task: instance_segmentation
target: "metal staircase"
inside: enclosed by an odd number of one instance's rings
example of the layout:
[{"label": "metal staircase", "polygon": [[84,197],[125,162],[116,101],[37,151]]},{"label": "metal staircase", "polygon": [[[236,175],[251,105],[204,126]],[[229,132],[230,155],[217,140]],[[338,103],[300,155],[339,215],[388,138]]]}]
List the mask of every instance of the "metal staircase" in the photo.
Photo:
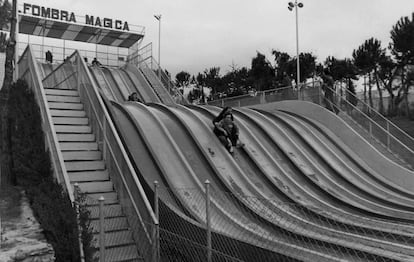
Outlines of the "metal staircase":
[{"label": "metal staircase", "polygon": [[117,193],[114,188],[97,142],[77,90],[44,88],[49,109],[51,113],[53,122],[57,135],[59,144],[71,185],[78,184],[81,191],[86,193],[87,205],[92,220],[91,223],[93,230],[95,242],[95,246],[99,249],[99,243],[98,239],[99,233],[99,213],[98,198],[103,196],[105,200],[104,209],[105,221],[104,219],[105,237],[105,261],[143,261],[138,252],[126,217],[121,207]]}]

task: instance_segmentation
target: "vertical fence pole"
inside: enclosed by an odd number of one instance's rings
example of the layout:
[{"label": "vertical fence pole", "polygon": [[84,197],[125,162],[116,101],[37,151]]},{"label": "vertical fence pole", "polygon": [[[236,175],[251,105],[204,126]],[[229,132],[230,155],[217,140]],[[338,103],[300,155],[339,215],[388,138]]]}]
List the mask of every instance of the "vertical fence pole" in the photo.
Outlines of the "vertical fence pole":
[{"label": "vertical fence pole", "polygon": [[210,214],[210,184],[209,180],[206,180],[205,182],[206,198],[206,230],[207,250],[207,262],[211,262],[212,260],[212,252],[211,233]]},{"label": "vertical fence pole", "polygon": [[78,231],[79,247],[81,258],[81,262],[83,262],[85,261],[83,249],[83,245],[81,240],[82,234],[82,229],[79,223],[79,219],[80,213],[79,208],[80,210],[80,194],[79,196],[80,190],[79,185],[80,184],[76,183],[74,185],[73,195],[74,193],[74,202],[75,208],[78,224]]},{"label": "vertical fence pole", "polygon": [[318,89],[318,101],[319,105],[322,105],[322,97],[321,86],[319,82]]},{"label": "vertical fence pole", "polygon": [[103,118],[103,122],[102,139],[102,150],[103,160],[106,162],[107,149],[106,138],[107,122],[106,117],[105,119],[105,115]]},{"label": "vertical fence pole", "polygon": [[160,254],[160,250],[159,240],[160,242],[159,235],[159,194],[158,190],[159,186],[158,181],[154,181],[154,211],[156,219],[157,220],[155,226],[154,224],[153,233],[153,247],[152,245],[153,251],[152,258],[153,258],[152,262],[158,262],[159,260]]},{"label": "vertical fence pole", "polygon": [[100,251],[99,256],[100,259],[98,260],[101,262],[105,262],[105,237],[104,218],[104,198],[102,195],[99,199],[99,247]]}]

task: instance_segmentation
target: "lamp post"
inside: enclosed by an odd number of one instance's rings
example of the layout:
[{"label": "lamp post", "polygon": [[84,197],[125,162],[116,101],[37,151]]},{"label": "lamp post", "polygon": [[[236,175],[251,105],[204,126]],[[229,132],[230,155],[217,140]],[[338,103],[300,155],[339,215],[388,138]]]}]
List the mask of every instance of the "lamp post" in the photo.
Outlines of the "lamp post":
[{"label": "lamp post", "polygon": [[161,34],[161,14],[157,15],[154,15],[154,16],[158,21],[159,25],[158,36],[158,76],[160,80],[161,78],[161,71],[160,54],[160,50],[161,42],[160,44]]},{"label": "lamp post", "polygon": [[303,3],[299,2],[299,3],[295,0],[295,2],[289,2],[288,4],[288,8],[291,12],[294,8],[295,9],[296,23],[296,46],[297,64],[297,88],[298,96],[299,98],[300,82],[300,68],[299,49],[299,43],[298,24],[298,7],[301,8],[303,7]]}]

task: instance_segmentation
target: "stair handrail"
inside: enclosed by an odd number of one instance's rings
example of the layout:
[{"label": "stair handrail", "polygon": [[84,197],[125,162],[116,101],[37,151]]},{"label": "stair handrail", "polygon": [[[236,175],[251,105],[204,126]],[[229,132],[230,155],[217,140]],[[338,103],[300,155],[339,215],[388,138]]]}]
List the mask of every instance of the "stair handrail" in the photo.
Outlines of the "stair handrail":
[{"label": "stair handrail", "polygon": [[[31,45],[29,44],[21,56],[19,60],[20,65],[21,60],[25,58],[27,52],[27,60],[28,58],[27,66],[30,67],[30,70],[19,70],[19,78],[22,77],[29,71],[33,83],[36,87],[32,89],[37,99],[41,114],[42,118],[42,122],[43,130],[46,131],[46,136],[47,146],[50,150],[51,158],[53,159],[52,163],[56,178],[59,183],[65,185],[64,190],[67,192],[71,202],[73,203],[75,199],[74,198],[73,189],[70,183],[70,180],[64,163],[64,159],[62,154],[54,126],[50,110],[47,106],[47,100],[42,80],[40,78],[40,72],[37,61],[32,51]],[[55,160],[60,164],[58,165]]]},{"label": "stair handrail", "polygon": [[[80,72],[81,70],[85,75],[84,76],[88,82],[84,89],[86,93],[88,101],[88,105],[97,117],[94,118],[103,132],[105,132],[109,129],[116,141],[117,146],[118,146],[127,165],[127,169],[132,176],[133,180],[147,211],[151,221],[143,221],[142,217],[131,193],[125,179],[123,171],[116,159],[113,153],[113,149],[112,149],[105,133],[103,134],[103,138],[108,147],[108,150],[116,163],[116,167],[127,190],[127,193],[132,204],[135,212],[145,232],[149,242],[152,242],[151,233],[148,232],[146,224],[149,222],[153,225],[158,225],[158,220],[155,215],[148,199],[129,158],[111,118],[108,112],[96,85],[94,81],[91,81],[92,77],[85,62],[82,58],[78,51],[75,51],[76,60],[78,63],[78,78],[79,88],[81,88],[80,79],[82,76]],[[91,97],[91,93],[96,98],[99,105],[100,110],[102,110],[103,115],[99,115]],[[102,121],[99,117],[103,117]],[[79,90],[80,94],[83,91]]]},{"label": "stair handrail", "polygon": [[345,94],[348,95],[352,96],[355,99],[365,107],[369,109],[367,110],[370,112],[374,112],[376,116],[378,116],[388,124],[386,125],[389,125],[396,129],[397,130],[402,134],[409,140],[414,143],[414,138],[407,133],[391,121],[389,120],[381,114],[374,108],[359,98],[354,94],[345,88],[344,89],[341,85],[340,89],[341,91],[345,91]]},{"label": "stair handrail", "polygon": [[[399,140],[399,139],[389,132],[376,122],[371,119],[371,117],[366,114],[357,107],[355,106],[346,99],[342,99],[342,98],[343,97],[339,96],[340,101],[338,101],[339,103],[342,101],[344,102],[352,108],[354,109],[367,119],[369,120],[370,127],[373,124],[381,130],[387,134],[387,141],[390,141],[391,138],[397,142],[400,145],[414,156],[414,151],[409,147]],[[341,112],[344,112],[346,116],[353,120],[353,121],[357,122],[357,121],[353,119],[352,115],[351,115],[347,112],[343,110],[336,104],[332,101],[329,101],[329,100],[325,98],[325,102],[330,103],[330,105],[334,107]],[[326,86],[325,88],[328,89],[335,94],[335,90],[331,88]],[[387,149],[389,149],[389,144],[388,142]],[[373,135],[371,131],[370,133],[371,137]],[[368,129],[367,132],[369,132]],[[379,141],[381,141],[380,138]]]}]

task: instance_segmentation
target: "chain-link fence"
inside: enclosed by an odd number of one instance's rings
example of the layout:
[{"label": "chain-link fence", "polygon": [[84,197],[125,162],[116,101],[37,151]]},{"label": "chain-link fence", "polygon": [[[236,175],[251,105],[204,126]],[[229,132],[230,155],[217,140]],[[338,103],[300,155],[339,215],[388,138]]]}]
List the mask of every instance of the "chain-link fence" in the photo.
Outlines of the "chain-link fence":
[{"label": "chain-link fence", "polygon": [[[411,247],[413,242],[414,224],[407,222],[398,222],[398,218],[385,219],[371,215],[361,215],[361,210],[340,209],[322,210],[317,204],[310,206],[303,206],[293,201],[283,202],[279,199],[266,199],[253,196],[248,196],[216,191],[212,188],[196,189],[173,189],[159,188],[158,193],[159,199],[160,233],[159,237],[160,247],[160,261],[414,261],[414,251]],[[162,201],[163,195],[173,193],[183,204],[183,210],[175,210],[169,207],[168,203]]]}]

